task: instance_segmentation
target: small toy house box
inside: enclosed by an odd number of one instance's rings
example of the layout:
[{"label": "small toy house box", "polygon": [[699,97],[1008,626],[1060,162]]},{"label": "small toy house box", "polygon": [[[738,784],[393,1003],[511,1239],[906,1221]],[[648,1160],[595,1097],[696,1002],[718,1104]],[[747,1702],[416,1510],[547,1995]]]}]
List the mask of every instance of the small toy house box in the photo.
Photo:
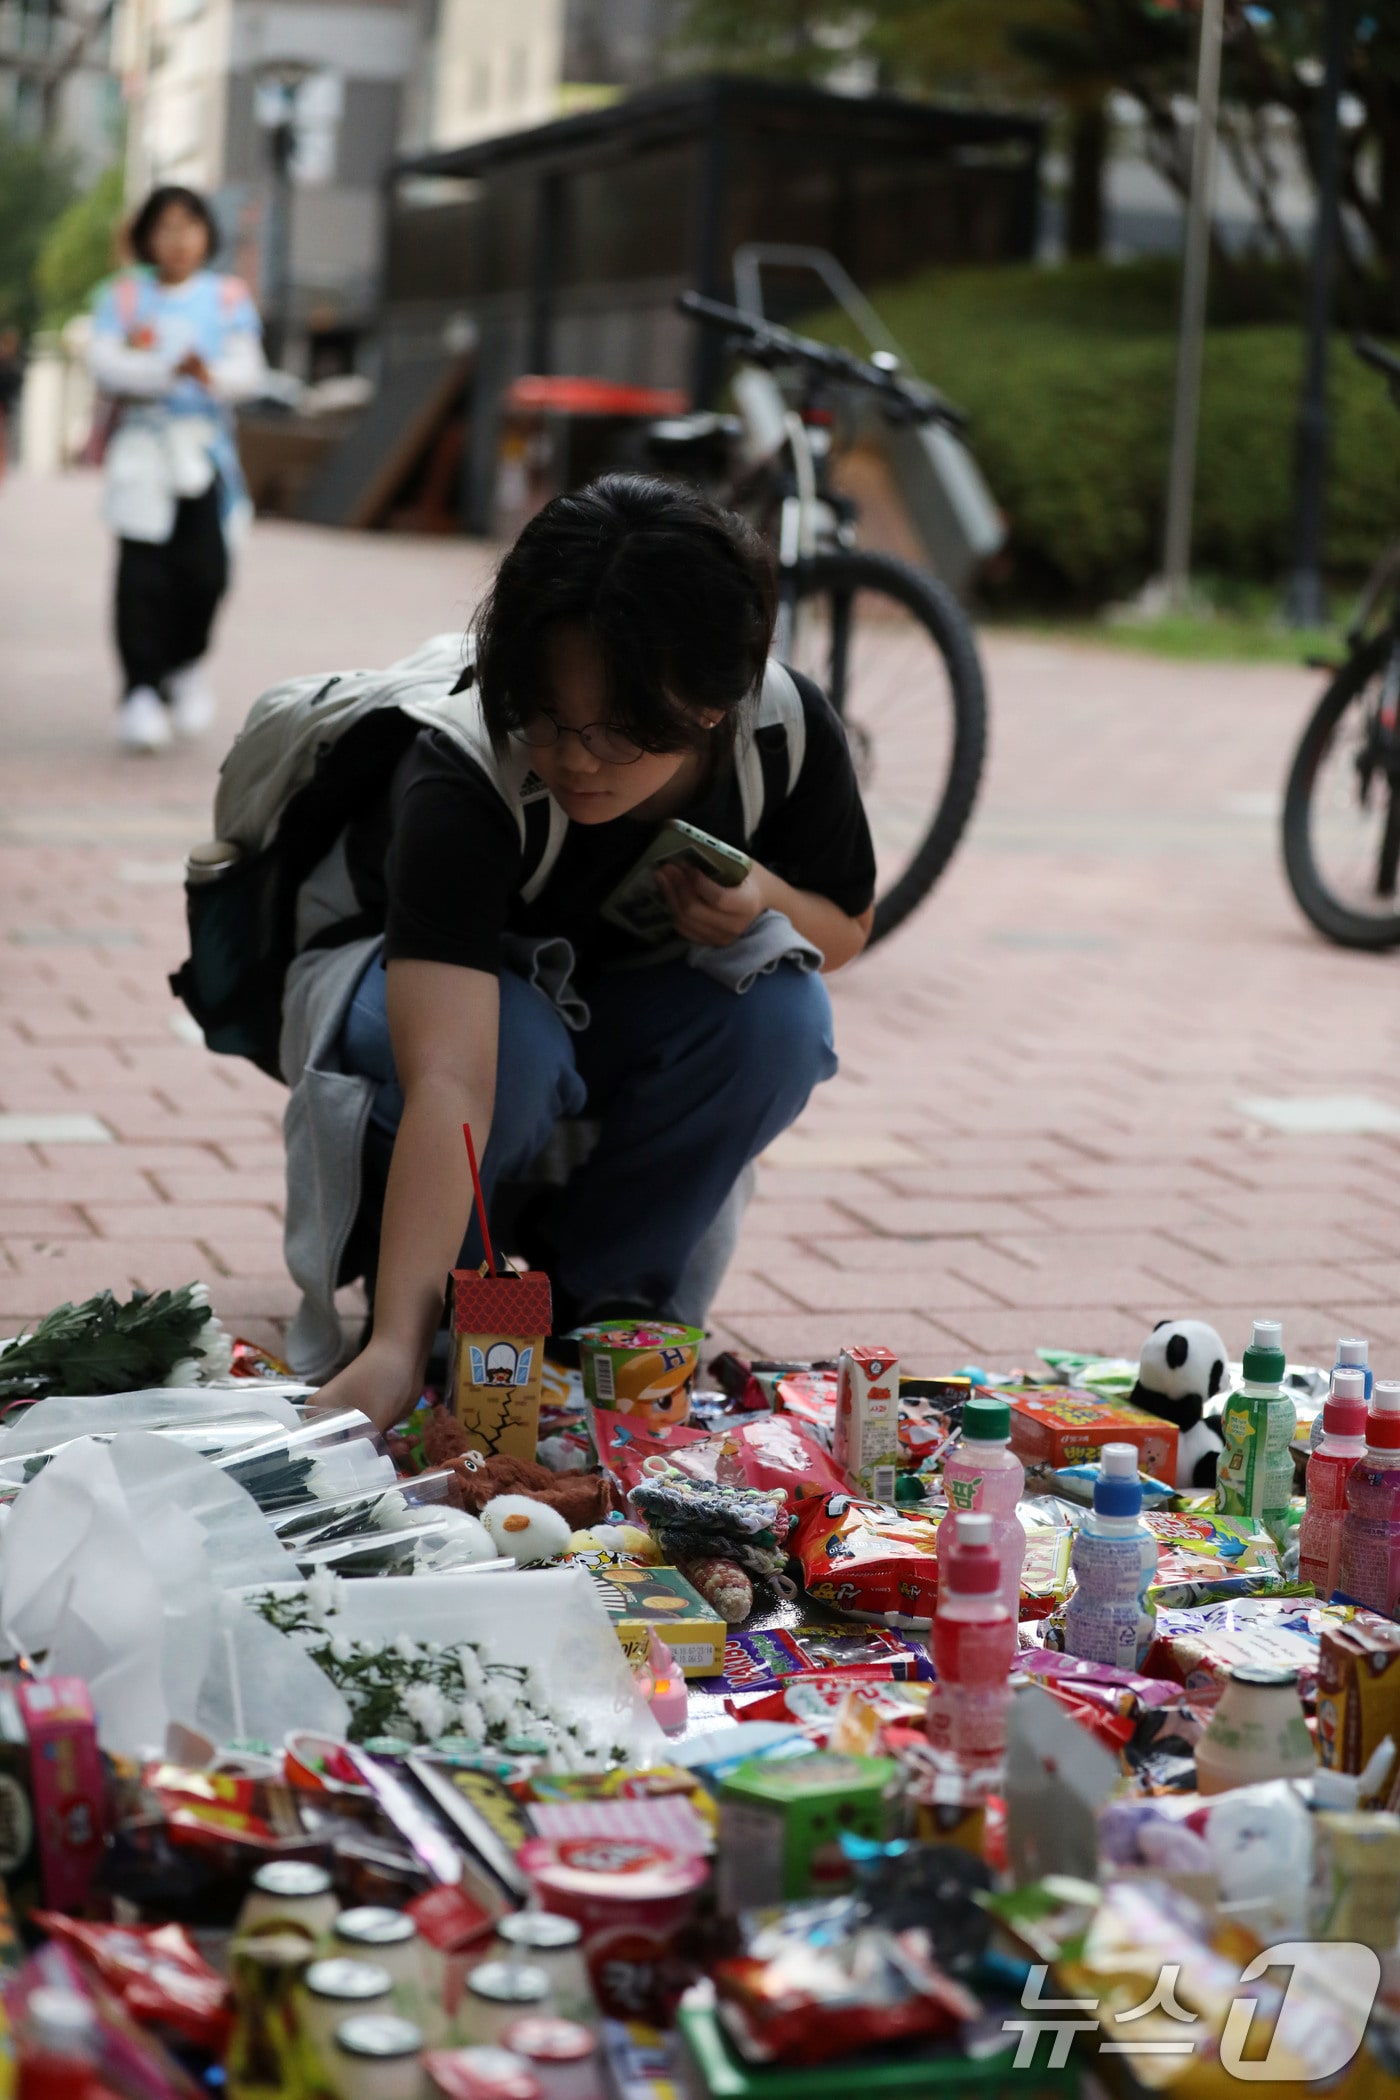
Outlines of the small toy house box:
[{"label": "small toy house box", "polygon": [[545,1339],[551,1329],[552,1305],[549,1278],[544,1272],[454,1270],[449,1277],[447,1296],[452,1345],[449,1385],[451,1407],[473,1447],[488,1456],[505,1454],[532,1461],[536,1453]]}]

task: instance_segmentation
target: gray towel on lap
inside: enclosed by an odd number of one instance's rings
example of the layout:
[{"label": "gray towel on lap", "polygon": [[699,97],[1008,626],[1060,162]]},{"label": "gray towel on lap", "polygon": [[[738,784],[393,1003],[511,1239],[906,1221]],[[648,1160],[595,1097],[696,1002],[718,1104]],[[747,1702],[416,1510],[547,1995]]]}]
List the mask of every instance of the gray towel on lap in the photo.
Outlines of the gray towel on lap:
[{"label": "gray towel on lap", "polygon": [[792,963],[806,974],[823,967],[824,953],[798,932],[786,914],[769,908],[758,915],[742,936],[728,946],[691,945],[686,956],[690,967],[701,970],[739,996],[748,991],[760,975],[771,974],[784,960]]}]

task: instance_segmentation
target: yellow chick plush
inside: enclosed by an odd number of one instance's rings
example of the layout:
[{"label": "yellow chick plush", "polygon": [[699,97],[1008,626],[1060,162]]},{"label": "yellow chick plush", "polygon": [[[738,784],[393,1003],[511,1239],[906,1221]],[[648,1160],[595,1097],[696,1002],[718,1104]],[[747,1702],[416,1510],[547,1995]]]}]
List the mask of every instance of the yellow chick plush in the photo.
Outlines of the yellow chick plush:
[{"label": "yellow chick plush", "polygon": [[659,1545],[649,1532],[632,1524],[606,1524],[574,1532],[569,1540],[568,1551],[572,1553],[603,1553],[649,1565],[659,1565],[662,1561],[662,1553]]}]

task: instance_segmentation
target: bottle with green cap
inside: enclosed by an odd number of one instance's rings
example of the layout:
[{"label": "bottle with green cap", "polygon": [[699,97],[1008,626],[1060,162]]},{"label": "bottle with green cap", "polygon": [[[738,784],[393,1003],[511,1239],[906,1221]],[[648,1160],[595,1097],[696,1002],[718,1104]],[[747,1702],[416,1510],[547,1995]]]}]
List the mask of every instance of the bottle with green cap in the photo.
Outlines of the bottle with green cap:
[{"label": "bottle with green cap", "polygon": [[1019,1617],[1020,1583],[1026,1548],[1026,1537],[1016,1513],[1025,1487],[1023,1464],[1010,1449],[1010,1408],[1006,1401],[977,1392],[964,1405],[960,1442],[944,1463],[943,1482],[949,1509],[941,1524],[936,1549],[941,1557],[945,1531],[951,1546],[953,1518],[960,1513],[987,1513],[992,1519],[991,1543],[999,1558],[1001,1573],[998,1595],[1016,1621]]},{"label": "bottle with green cap", "polygon": [[1279,1544],[1284,1543],[1293,1479],[1292,1441],[1296,1428],[1296,1410],[1282,1383],[1286,1367],[1280,1323],[1269,1320],[1255,1320],[1251,1345],[1244,1351],[1241,1381],[1227,1402],[1221,1425],[1224,1446],[1217,1474],[1217,1509],[1221,1514],[1261,1519]]}]

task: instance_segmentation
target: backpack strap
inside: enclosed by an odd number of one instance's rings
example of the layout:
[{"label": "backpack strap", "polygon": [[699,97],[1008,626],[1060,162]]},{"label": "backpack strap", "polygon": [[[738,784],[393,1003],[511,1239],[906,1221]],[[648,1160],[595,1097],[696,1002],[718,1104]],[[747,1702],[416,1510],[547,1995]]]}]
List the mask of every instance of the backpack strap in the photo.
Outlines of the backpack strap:
[{"label": "backpack strap", "polygon": [[735,762],[746,840],[754,839],[768,801],[789,798],[798,783],[806,753],[806,719],[801,694],[791,670],[770,657],[758,695],[745,705],[735,745]]}]

